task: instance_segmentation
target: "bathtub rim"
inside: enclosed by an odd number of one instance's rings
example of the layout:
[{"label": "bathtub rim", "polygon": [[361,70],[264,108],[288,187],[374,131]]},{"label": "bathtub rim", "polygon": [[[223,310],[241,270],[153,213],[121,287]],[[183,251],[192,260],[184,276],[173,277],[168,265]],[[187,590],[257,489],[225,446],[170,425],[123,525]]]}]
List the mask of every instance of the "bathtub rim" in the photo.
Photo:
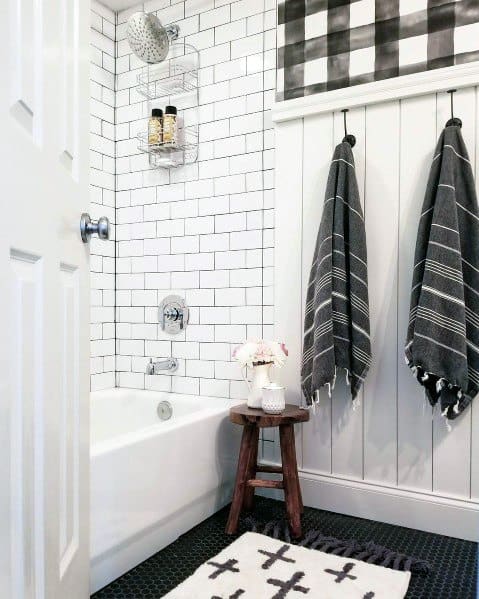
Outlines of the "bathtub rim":
[{"label": "bathtub rim", "polygon": [[119,395],[123,392],[137,392],[141,394],[158,394],[164,400],[174,397],[198,398],[202,401],[211,402],[211,406],[205,405],[194,412],[169,421],[160,421],[145,427],[117,435],[102,441],[90,442],[90,460],[107,454],[121,447],[132,446],[140,442],[171,431],[178,430],[191,424],[196,420],[215,416],[223,413],[228,415],[231,407],[245,402],[247,400],[241,400],[221,397],[203,396],[195,394],[189,394],[139,389],[131,389],[118,387],[105,390],[90,392],[90,402],[98,401],[105,398],[108,393],[113,393]]}]

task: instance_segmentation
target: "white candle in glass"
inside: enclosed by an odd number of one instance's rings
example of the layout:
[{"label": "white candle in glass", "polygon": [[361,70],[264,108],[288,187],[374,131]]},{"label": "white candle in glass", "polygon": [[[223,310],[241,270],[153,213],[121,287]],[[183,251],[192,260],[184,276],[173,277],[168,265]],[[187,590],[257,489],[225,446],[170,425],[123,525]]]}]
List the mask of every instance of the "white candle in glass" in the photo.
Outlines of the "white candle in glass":
[{"label": "white candle in glass", "polygon": [[262,401],[262,408],[265,413],[275,414],[279,414],[285,410],[285,388],[275,383],[271,383],[263,388]]}]

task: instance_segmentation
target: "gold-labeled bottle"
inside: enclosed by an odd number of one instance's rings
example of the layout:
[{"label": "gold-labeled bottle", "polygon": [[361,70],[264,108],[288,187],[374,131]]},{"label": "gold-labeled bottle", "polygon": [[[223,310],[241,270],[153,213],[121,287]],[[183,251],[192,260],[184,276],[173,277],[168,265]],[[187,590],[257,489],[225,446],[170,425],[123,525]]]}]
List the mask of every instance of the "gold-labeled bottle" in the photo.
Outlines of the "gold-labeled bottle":
[{"label": "gold-labeled bottle", "polygon": [[163,118],[163,143],[173,146],[177,145],[178,141],[178,131],[177,108],[174,106],[166,106],[165,110],[165,114]]},{"label": "gold-labeled bottle", "polygon": [[151,148],[152,151],[158,150],[158,146],[163,143],[163,110],[158,108],[153,108],[151,116],[148,122],[148,144]]}]

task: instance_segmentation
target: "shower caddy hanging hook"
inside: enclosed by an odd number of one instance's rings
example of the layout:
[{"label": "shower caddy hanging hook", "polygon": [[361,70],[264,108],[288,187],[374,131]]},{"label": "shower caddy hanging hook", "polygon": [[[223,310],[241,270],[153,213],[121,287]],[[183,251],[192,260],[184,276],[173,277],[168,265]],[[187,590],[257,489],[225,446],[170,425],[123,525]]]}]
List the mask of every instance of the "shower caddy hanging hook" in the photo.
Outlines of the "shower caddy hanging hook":
[{"label": "shower caddy hanging hook", "polygon": [[454,117],[454,110],[453,97],[454,93],[458,90],[454,89],[447,90],[448,95],[449,94],[450,94],[451,116],[451,117],[446,123],[446,127],[451,126],[457,126],[461,128],[462,127],[462,123],[461,119],[457,118]]},{"label": "shower caddy hanging hook", "polygon": [[343,114],[344,131],[345,135],[342,141],[347,143],[353,148],[356,143],[356,139],[354,135],[350,134],[348,134],[347,130],[346,113],[350,110],[346,108],[341,110]]}]

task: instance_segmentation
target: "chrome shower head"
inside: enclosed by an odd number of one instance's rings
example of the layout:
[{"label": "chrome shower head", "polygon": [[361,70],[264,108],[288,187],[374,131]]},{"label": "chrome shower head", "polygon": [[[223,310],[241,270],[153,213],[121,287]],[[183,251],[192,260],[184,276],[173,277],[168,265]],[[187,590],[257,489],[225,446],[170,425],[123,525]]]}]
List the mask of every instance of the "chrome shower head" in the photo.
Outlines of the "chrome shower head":
[{"label": "chrome shower head", "polygon": [[133,53],[139,58],[146,63],[151,64],[162,62],[167,57],[169,49],[170,41],[178,38],[179,27],[176,25],[163,26],[158,18],[153,13],[137,12],[128,19],[127,36],[128,42]]}]

